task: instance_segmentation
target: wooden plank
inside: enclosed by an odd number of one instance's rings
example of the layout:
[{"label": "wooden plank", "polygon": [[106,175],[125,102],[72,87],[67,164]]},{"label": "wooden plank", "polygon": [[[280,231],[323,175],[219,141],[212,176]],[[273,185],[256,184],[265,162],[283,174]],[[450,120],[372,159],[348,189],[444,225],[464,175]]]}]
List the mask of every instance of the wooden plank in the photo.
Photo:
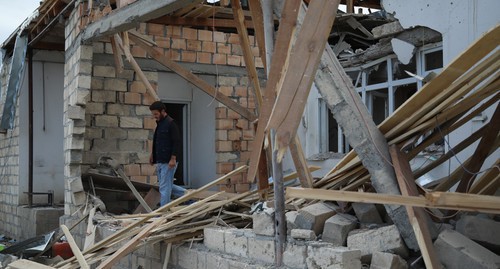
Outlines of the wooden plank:
[{"label": "wooden plank", "polygon": [[82,254],[69,230],[65,225],[60,226],[67,240],[70,245],[70,247],[78,262],[80,266],[80,268],[84,269],[88,269],[90,268]]},{"label": "wooden plank", "polygon": [[[117,43],[124,53],[127,60],[132,66],[134,70],[137,74],[146,87],[148,91],[152,98],[156,101],[160,100],[151,84],[132,55],[131,54],[128,42],[125,45],[121,38],[118,34],[114,35],[114,36]],[[125,36],[128,40],[128,34],[124,32],[124,38]]]},{"label": "wooden plank", "polygon": [[[155,189],[151,188],[148,192],[144,198],[144,200],[146,203],[150,208],[154,208],[160,201],[161,197],[160,193]],[[143,213],[144,213],[148,211],[141,205],[139,205],[133,212],[134,214]]]},{"label": "wooden plank", "polygon": [[500,175],[498,171],[497,167],[500,167],[500,159],[497,159],[497,160],[491,168],[487,171],[474,183],[470,189],[469,193],[476,194],[487,194],[482,191],[484,190],[491,184],[495,184],[496,180],[497,182]]},{"label": "wooden plank", "polygon": [[233,14],[236,25],[239,38],[244,58],[245,64],[248,74],[250,81],[252,81],[253,88],[256,99],[258,106],[259,111],[263,103],[262,92],[261,94],[260,84],[257,72],[255,65],[254,57],[250,46],[248,34],[246,27],[244,25],[244,20],[245,20],[241,6],[240,0],[232,0],[231,2],[232,4]]},{"label": "wooden plank", "polygon": [[417,207],[434,208],[458,210],[489,213],[496,214],[500,214],[500,197],[480,195],[445,192],[432,192],[423,197],[406,196],[386,194],[382,194],[362,192],[344,191],[317,189],[307,189],[292,187],[286,187],[286,194],[287,198],[299,198],[311,200],[337,201],[350,202],[370,203],[394,205],[399,205]]},{"label": "wooden plank", "polygon": [[166,253],[165,251],[165,256],[162,269],[167,269],[171,253],[172,243],[168,243],[167,246]]},{"label": "wooden plank", "polygon": [[24,269],[28,268],[33,269],[51,269],[56,268],[39,263],[35,262],[25,259],[19,259],[21,260],[17,260],[7,265],[6,269]]},{"label": "wooden plank", "polygon": [[91,41],[96,40],[102,37],[125,31],[136,27],[139,23],[148,21],[170,13],[190,4],[195,3],[200,3],[202,0],[184,0],[180,1],[176,0],[166,0],[162,1],[152,0],[141,0],[133,3],[122,8],[115,10],[110,14],[90,24],[83,30],[82,37],[82,41]]},{"label": "wooden plank", "polygon": [[297,173],[298,173],[300,182],[302,187],[307,188],[313,188],[313,178],[311,173],[308,168],[307,160],[305,158],[302,148],[301,143],[298,137],[299,136],[295,136],[294,140],[289,146],[290,151]]},{"label": "wooden plank", "polygon": [[113,54],[115,62],[116,73],[119,74],[123,73],[124,69],[124,66],[121,52],[118,47],[116,38],[117,37],[113,36],[109,38],[111,41]]},{"label": "wooden plank", "polygon": [[[410,206],[406,206],[407,212],[418,242],[425,264],[427,269],[435,269],[442,268],[433,246],[428,224],[430,221],[423,208],[414,208]],[[399,150],[396,145],[393,145],[389,148],[397,180],[399,184],[401,192],[403,196],[419,196],[408,160],[405,157]]]},{"label": "wooden plank", "polygon": [[285,1],[276,40],[275,51],[271,65],[268,79],[266,87],[263,92],[264,97],[262,109],[259,112],[259,121],[253,142],[251,155],[250,159],[249,170],[247,174],[247,182],[254,182],[258,166],[261,156],[261,151],[259,150],[263,145],[265,137],[265,129],[276,98],[276,89],[284,71],[288,65],[289,52],[292,46],[292,39],[294,38],[294,34],[298,12],[302,0],[290,0],[289,1]]},{"label": "wooden plank", "polygon": [[262,11],[262,6],[260,0],[249,0],[248,2],[250,13],[251,13],[252,21],[255,26],[254,35],[259,49],[260,57],[262,60],[267,75],[268,66],[267,64],[266,53],[264,33],[264,19]]},{"label": "wooden plank", "polygon": [[456,191],[464,193],[468,192],[476,177],[478,171],[479,172],[484,162],[489,155],[492,151],[498,148],[493,146],[496,144],[494,143],[498,136],[500,129],[500,104],[498,104],[496,109],[492,117],[487,125],[485,132],[475,151],[472,155],[473,159],[469,164],[464,167],[462,174],[460,177],[461,179]]},{"label": "wooden plank", "polygon": [[143,207],[147,212],[152,212],[152,210],[149,206],[144,200],[143,198],[137,190],[129,179],[127,175],[125,175],[125,174],[121,168],[117,168],[119,169],[115,169],[115,171],[124,181],[130,189],[136,198]]},{"label": "wooden plank", "polygon": [[94,244],[95,240],[96,225],[94,225],[93,219],[95,215],[96,209],[96,207],[93,207],[90,211],[87,225],[86,234],[83,250],[87,250],[88,248]]},{"label": "wooden plank", "polygon": [[290,64],[284,76],[283,82],[278,89],[279,94],[274,105],[266,130],[276,129],[276,140],[278,151],[278,161],[281,162],[288,146],[295,135],[303,113],[308,95],[315,77],[316,71],[322,54],[334,21],[336,13],[340,0],[330,1],[318,0],[311,3],[308,9],[298,36],[290,54],[295,56],[290,59]]},{"label": "wooden plank", "polygon": [[163,53],[163,49],[161,49],[156,46],[151,46],[149,45],[133,34],[131,34],[130,37],[135,43],[148,52],[149,55],[157,61],[166,67],[170,69],[197,87],[213,97],[221,103],[239,114],[250,121],[254,121],[257,117],[247,109],[223,94],[218,93],[216,88],[206,82],[202,79],[192,73],[173,61],[167,58]]}]

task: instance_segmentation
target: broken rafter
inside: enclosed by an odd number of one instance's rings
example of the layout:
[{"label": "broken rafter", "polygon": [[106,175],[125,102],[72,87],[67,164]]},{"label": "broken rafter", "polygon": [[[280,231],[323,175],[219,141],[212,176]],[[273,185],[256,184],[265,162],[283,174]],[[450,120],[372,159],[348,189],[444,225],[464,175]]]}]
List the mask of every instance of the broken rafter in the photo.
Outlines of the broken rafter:
[{"label": "broken rafter", "polygon": [[250,121],[254,121],[257,117],[250,111],[223,94],[219,93],[215,87],[209,84],[202,79],[192,73],[170,59],[164,55],[163,50],[154,45],[150,45],[135,35],[131,33],[130,37],[134,42],[146,51],[154,59],[163,65],[179,75],[197,87],[213,97],[221,103],[239,114]]},{"label": "broken rafter", "polygon": [[250,12],[252,17],[252,21],[255,26],[254,34],[258,47],[263,64],[267,74],[268,67],[267,64],[265,44],[264,29],[264,19],[262,11],[262,6],[260,0],[249,0],[248,3]]}]

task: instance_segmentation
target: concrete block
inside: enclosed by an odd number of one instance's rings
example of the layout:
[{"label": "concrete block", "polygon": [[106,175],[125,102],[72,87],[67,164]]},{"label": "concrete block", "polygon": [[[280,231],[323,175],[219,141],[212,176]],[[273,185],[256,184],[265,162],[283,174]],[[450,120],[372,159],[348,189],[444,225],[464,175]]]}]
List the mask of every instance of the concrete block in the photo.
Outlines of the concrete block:
[{"label": "concrete block", "polygon": [[191,249],[188,247],[180,247],[177,252],[177,263],[181,268],[188,269],[196,269],[198,265],[198,251],[195,249]]},{"label": "concrete block", "polygon": [[498,254],[500,253],[500,222],[498,222],[488,218],[484,218],[476,216],[468,215],[464,215],[456,224],[456,231],[464,235],[470,239],[475,241]]},{"label": "concrete block", "polygon": [[241,229],[226,229],[224,236],[225,237],[224,244],[226,253],[242,257],[248,257],[248,234],[247,234],[249,230]]},{"label": "concrete block", "polygon": [[225,247],[225,242],[224,238],[225,232],[226,229],[215,227],[211,228],[205,228],[204,231],[204,245],[208,248],[212,250],[221,251],[219,252],[224,252],[225,250],[224,245]]},{"label": "concrete block", "polygon": [[291,237],[295,239],[314,240],[316,239],[316,233],[315,235],[314,231],[305,229],[292,229],[291,232]]},{"label": "concrete block", "polygon": [[357,227],[357,217],[347,214],[340,213],[333,216],[326,220],[322,235],[322,240],[333,244],[339,246],[346,246],[348,233]]},{"label": "concrete block", "polygon": [[362,258],[362,262],[369,262],[371,259],[372,253],[377,252],[389,252],[397,254],[404,258],[408,258],[408,250],[401,237],[398,229],[395,225],[391,225],[371,230],[354,230],[349,233],[347,240],[347,247],[361,250]]},{"label": "concrete block", "polygon": [[307,246],[305,245],[299,245],[295,243],[289,242],[286,245],[286,246],[285,250],[283,254],[283,264],[288,267],[291,268],[298,269],[302,269],[306,268]]},{"label": "concrete block", "polygon": [[496,269],[500,268],[500,257],[487,249],[458,232],[450,230],[442,231],[434,243],[434,246],[440,261],[446,268],[461,269],[466,269],[470,268],[479,269]]},{"label": "concrete block", "polygon": [[336,209],[326,205],[326,204],[320,202],[303,208],[298,211],[298,214],[294,222],[297,227],[301,229],[306,229],[313,230],[316,234],[316,235],[320,234],[323,230],[325,221],[330,217],[336,214]]},{"label": "concrete block", "polygon": [[206,268],[209,269],[213,268],[222,269],[230,269],[229,266],[227,259],[224,259],[221,255],[216,253],[208,252],[206,255]]},{"label": "concrete block", "polygon": [[292,229],[294,229],[298,228],[294,223],[296,218],[298,214],[298,212],[296,211],[290,211],[285,214],[287,225],[287,234],[290,234]]},{"label": "concrete block", "polygon": [[359,221],[363,223],[376,223],[380,224],[383,223],[382,219],[378,211],[376,206],[374,204],[360,203],[353,203],[352,205],[356,215]]},{"label": "concrete block", "polygon": [[258,235],[273,236],[275,235],[274,214],[274,209],[269,209],[270,213],[264,212],[256,212],[252,215],[253,223],[253,229],[254,233]]},{"label": "concrete block", "polygon": [[377,252],[373,253],[372,258],[370,269],[408,269],[408,264],[404,259],[397,255],[390,253],[380,252]]},{"label": "concrete block", "polygon": [[360,259],[361,255],[361,251],[356,249],[351,249],[344,247],[336,247],[328,246],[324,244],[319,244],[315,243],[308,246],[307,251],[307,255],[306,262],[307,268],[318,268],[341,269],[361,269],[361,263]]},{"label": "concrete block", "polygon": [[272,264],[275,262],[275,244],[274,237],[262,236],[248,236],[248,254],[249,258],[267,263]]}]

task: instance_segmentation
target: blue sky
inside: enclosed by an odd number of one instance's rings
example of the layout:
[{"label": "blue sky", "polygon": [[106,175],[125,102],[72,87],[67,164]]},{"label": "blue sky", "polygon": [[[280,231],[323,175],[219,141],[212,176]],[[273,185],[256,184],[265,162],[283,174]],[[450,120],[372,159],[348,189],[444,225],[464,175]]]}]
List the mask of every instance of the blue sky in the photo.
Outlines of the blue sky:
[{"label": "blue sky", "polygon": [[24,20],[26,18],[32,14],[35,9],[39,6],[40,0],[18,0],[14,1],[10,0],[0,0],[0,44],[4,42],[8,37]]}]

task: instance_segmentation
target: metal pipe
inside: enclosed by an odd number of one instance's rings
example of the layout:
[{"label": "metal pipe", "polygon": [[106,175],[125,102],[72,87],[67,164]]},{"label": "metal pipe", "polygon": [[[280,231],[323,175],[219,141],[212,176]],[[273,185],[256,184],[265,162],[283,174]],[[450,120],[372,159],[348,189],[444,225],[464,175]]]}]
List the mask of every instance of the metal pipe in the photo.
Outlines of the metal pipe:
[{"label": "metal pipe", "polygon": [[33,141],[33,49],[29,46],[27,51],[28,55],[28,119],[29,123],[28,129],[29,127],[28,134],[28,145],[29,149],[28,156],[28,206],[32,208],[33,200]]}]

